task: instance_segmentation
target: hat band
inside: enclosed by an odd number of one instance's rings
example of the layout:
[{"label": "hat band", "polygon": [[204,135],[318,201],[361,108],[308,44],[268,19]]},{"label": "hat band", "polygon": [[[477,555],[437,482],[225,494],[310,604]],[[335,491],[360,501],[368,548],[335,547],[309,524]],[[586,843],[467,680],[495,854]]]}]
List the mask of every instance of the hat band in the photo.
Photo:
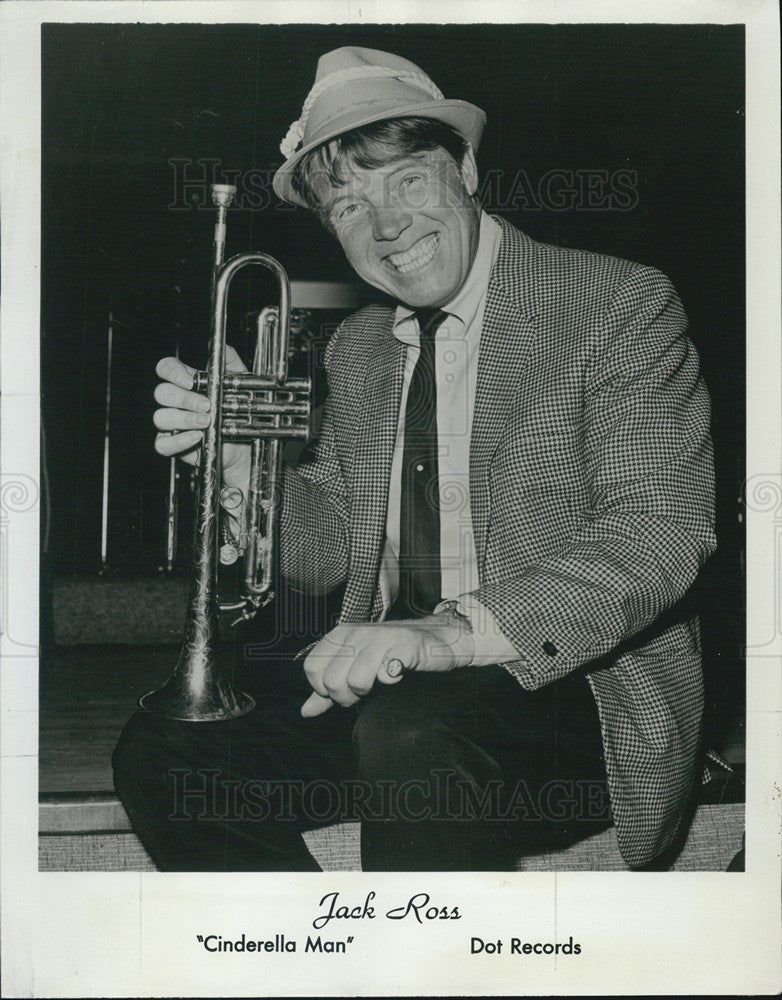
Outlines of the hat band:
[{"label": "hat band", "polygon": [[428,96],[436,100],[444,100],[444,95],[428,76],[422,72],[402,71],[380,66],[362,66],[335,71],[314,84],[304,103],[301,116],[297,121],[293,122],[280,145],[281,152],[287,159],[291,157],[303,142],[304,131],[312,109],[318,98],[326,91],[334,87],[360,78],[393,78],[401,82],[414,83],[426,92]]}]

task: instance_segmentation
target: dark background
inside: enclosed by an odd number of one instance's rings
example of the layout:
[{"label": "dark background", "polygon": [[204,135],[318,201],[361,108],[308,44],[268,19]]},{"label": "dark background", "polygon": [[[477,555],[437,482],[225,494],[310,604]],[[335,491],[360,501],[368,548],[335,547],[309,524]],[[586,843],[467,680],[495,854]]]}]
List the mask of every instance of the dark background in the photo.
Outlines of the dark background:
[{"label": "dark background", "polygon": [[[493,177],[488,206],[537,239],[621,256],[656,266],[671,277],[684,302],[714,404],[720,550],[703,575],[704,640],[713,706],[718,716],[743,692],[740,644],[743,640],[743,529],[738,501],[744,477],[744,54],[742,26],[502,25],[436,26],[76,25],[44,25],[42,99],[42,409],[50,490],[48,568],[56,577],[96,573],[99,568],[107,318],[114,312],[109,566],[115,574],[154,574],[164,558],[167,464],[152,451],[154,364],[180,341],[183,359],[200,366],[205,362],[212,210],[205,209],[206,185],[193,184],[184,192],[176,178],[221,180],[221,170],[235,171],[251,185],[229,221],[229,251],[264,250],[279,258],[293,279],[353,280],[339,248],[304,211],[281,206],[271,192],[270,176],[282,160],[279,145],[310,87],[318,55],[340,45],[357,44],[395,51],[422,66],[448,96],[467,99],[487,111],[488,124],[477,160],[483,175]],[[598,195],[580,195],[561,208],[540,194],[552,171],[634,171],[633,197],[616,206]],[[274,299],[272,287],[247,292],[247,307]]]}]

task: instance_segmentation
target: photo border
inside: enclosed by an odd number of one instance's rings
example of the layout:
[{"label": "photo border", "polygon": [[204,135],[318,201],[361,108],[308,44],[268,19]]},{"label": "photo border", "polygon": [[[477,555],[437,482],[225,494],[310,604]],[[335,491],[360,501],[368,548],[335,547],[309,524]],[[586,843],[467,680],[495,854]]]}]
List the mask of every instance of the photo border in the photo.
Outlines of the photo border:
[{"label": "photo border", "polygon": [[[3,989],[6,996],[255,996],[263,982],[275,996],[432,995],[582,994],[776,993],[780,986],[779,932],[780,710],[782,479],[780,460],[780,378],[779,29],[774,3],[556,3],[557,22],[745,23],[747,34],[747,569],[747,870],[743,873],[473,873],[410,875],[348,873],[304,874],[44,873],[37,869],[37,738],[38,552],[39,279],[40,241],[40,24],[44,21],[243,23],[252,20],[315,23],[550,21],[550,4],[429,3],[421,17],[406,4],[267,3],[113,2],[20,2],[0,6],[0,92],[2,119],[2,297],[0,361],[2,380],[1,491],[8,514],[2,549],[4,596],[2,629],[0,814]],[[461,925],[421,928],[378,921],[357,931],[357,948],[344,959],[311,956],[292,962],[283,953],[254,963],[200,953],[192,942],[205,926],[226,936],[288,928],[300,939],[310,927],[319,898],[335,888],[360,902],[370,889],[390,905],[423,888],[468,915]],[[577,964],[471,958],[465,940],[505,936],[510,930],[530,941],[571,935],[588,944]]]}]

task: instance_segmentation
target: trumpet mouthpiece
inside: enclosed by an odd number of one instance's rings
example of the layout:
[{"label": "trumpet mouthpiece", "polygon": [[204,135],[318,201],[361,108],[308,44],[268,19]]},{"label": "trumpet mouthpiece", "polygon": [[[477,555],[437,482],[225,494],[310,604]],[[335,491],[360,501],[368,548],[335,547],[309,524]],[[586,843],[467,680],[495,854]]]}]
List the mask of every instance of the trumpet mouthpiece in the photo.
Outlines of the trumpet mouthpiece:
[{"label": "trumpet mouthpiece", "polygon": [[213,202],[216,207],[228,207],[232,202],[237,190],[234,185],[213,184],[211,187],[212,198]]}]

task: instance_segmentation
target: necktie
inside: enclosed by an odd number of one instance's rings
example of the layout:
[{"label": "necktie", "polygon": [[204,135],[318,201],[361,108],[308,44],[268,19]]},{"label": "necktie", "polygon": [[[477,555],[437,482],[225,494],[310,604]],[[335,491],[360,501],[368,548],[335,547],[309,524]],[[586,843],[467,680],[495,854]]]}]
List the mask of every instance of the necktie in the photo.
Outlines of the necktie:
[{"label": "necktie", "polygon": [[423,309],[416,312],[420,334],[420,352],[411,378],[406,407],[402,472],[399,567],[399,596],[394,610],[397,617],[418,617],[431,613],[441,598],[440,521],[439,500],[437,415],[437,391],[435,373],[435,334],[447,314],[437,309]]}]

